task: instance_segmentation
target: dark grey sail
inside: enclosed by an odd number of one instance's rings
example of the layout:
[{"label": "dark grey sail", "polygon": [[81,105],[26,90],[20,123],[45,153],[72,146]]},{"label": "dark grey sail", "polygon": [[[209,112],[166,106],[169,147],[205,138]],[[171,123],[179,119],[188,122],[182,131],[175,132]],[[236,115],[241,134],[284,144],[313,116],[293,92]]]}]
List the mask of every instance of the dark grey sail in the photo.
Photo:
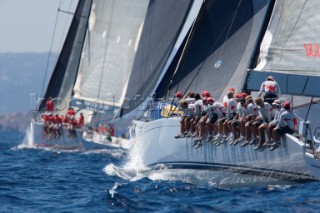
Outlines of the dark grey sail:
[{"label": "dark grey sail", "polygon": [[[75,82],[80,61],[80,58],[83,46],[83,42],[85,38],[92,1],[90,0],[79,0],[77,7],[66,38],[49,83],[48,84],[44,97],[46,99],[50,97],[57,98],[62,101],[57,103],[63,105],[69,104],[69,101],[72,94],[72,89]],[[39,111],[45,110],[45,100],[40,104]]]},{"label": "dark grey sail", "polygon": [[194,1],[192,0],[180,0],[176,1],[168,0],[151,0],[149,4],[141,37],[133,67],[128,84],[128,88],[126,95],[127,100],[123,105],[123,114],[127,113],[139,106],[142,102],[146,100],[155,89],[157,85],[170,54],[174,46]]},{"label": "dark grey sail", "polygon": [[264,22],[273,6],[273,0],[217,0],[215,1],[206,1],[195,25],[189,41],[186,44],[186,51],[181,57],[181,62],[176,70],[178,58],[177,57],[163,79],[156,92],[157,97],[165,97],[169,88],[171,97],[177,91],[181,91],[185,93],[189,91],[201,92],[203,90],[209,90],[216,99],[222,98],[227,88],[232,87],[239,90],[250,60]]}]

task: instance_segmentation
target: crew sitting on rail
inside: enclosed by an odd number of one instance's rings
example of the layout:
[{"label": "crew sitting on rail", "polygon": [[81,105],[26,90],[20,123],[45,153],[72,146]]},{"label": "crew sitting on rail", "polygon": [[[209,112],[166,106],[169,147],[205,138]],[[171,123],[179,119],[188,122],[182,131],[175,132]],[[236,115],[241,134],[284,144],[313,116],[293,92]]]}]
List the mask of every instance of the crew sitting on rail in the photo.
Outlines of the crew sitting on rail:
[{"label": "crew sitting on rail", "polygon": [[56,114],[53,118],[53,133],[52,137],[55,138],[59,138],[61,134],[62,120],[58,114]]},{"label": "crew sitting on rail", "polygon": [[214,144],[219,145],[231,139],[232,139],[233,135],[228,133],[230,132],[230,129],[231,121],[232,121],[236,113],[235,114],[236,104],[237,104],[233,97],[234,97],[234,92],[230,90],[229,90],[227,94],[227,98],[228,98],[224,104],[225,107],[226,105],[226,114],[224,118],[218,120],[218,130],[220,134],[215,138],[216,143]]},{"label": "crew sitting on rail", "polygon": [[185,131],[186,132],[187,131],[186,126],[186,119],[187,119],[189,115],[188,114],[188,105],[187,101],[183,100],[180,105],[181,106],[181,110],[184,112],[180,119],[180,133],[176,136],[175,137],[176,139],[180,138],[184,138],[186,135]]},{"label": "crew sitting on rail", "polygon": [[247,111],[248,109],[249,115],[245,117],[244,122],[245,120],[245,139],[242,143],[241,146],[244,146],[250,143],[252,139],[252,125],[256,118],[259,114],[258,109],[254,101],[253,100],[252,96],[247,96],[246,99]]},{"label": "crew sitting on rail", "polygon": [[213,138],[213,132],[215,132],[216,131],[215,126],[216,121],[218,120],[218,116],[214,111],[215,107],[214,105],[215,99],[211,97],[207,98],[208,105],[207,106],[207,112],[208,120],[207,118],[205,126],[208,132],[207,139],[206,137],[206,142],[208,142],[212,140]]},{"label": "crew sitting on rail", "polygon": [[265,143],[265,131],[267,127],[269,122],[271,122],[271,117],[272,112],[274,115],[273,108],[269,103],[265,102],[263,102],[262,98],[260,98],[258,97],[255,101],[259,111],[259,115],[256,120],[255,125],[253,125],[253,132],[256,132],[252,135],[255,135],[257,131],[258,135],[259,139],[260,139],[257,145],[254,149],[257,150],[261,150],[262,151],[266,144]]},{"label": "crew sitting on rail", "polygon": [[67,127],[68,133],[67,137],[75,137],[76,134],[75,129],[78,125],[78,123],[74,116],[71,116],[69,120],[68,119]]},{"label": "crew sitting on rail", "polygon": [[71,107],[70,106],[67,112],[67,115],[66,115],[69,120],[72,116],[74,117],[75,116],[75,112],[73,108]]},{"label": "crew sitting on rail", "polygon": [[201,108],[201,117],[199,121],[198,122],[196,129],[196,133],[198,137],[194,140],[194,147],[197,148],[203,145],[202,144],[201,140],[202,141],[205,135],[205,125],[208,118],[207,110],[208,108],[208,102],[206,97],[204,97],[202,101],[203,103],[202,107]]},{"label": "crew sitting on rail", "polygon": [[231,111],[230,111],[232,106],[229,105],[229,117],[227,115],[227,109],[229,100],[233,98],[233,90],[229,89],[229,90],[226,96],[224,97],[223,102],[224,109],[222,110],[226,113],[224,113],[224,117],[218,119],[217,123],[218,133],[214,139],[214,141],[215,145],[219,145],[222,143],[223,143],[227,136],[226,135],[226,129],[224,126],[226,121],[227,122],[228,120],[230,116],[231,118]]},{"label": "crew sitting on rail", "polygon": [[273,129],[273,136],[275,141],[272,145],[270,149],[271,150],[273,150],[277,148],[281,145],[281,141],[280,140],[281,136],[287,133],[289,134],[293,134],[297,125],[297,118],[296,118],[294,113],[291,111],[291,107],[290,102],[289,103],[288,101],[284,103],[283,108],[286,110],[282,113],[281,113],[278,124],[277,124],[276,128]]},{"label": "crew sitting on rail", "polygon": [[[230,141],[230,144],[234,144],[234,145],[242,141],[244,137],[244,124],[242,120],[246,117],[249,113],[246,106],[246,101],[245,99],[247,95],[246,93],[238,93],[236,96],[237,103],[237,107],[236,110],[237,114],[235,118],[232,122],[231,125],[231,129],[234,137],[232,141]],[[241,136],[241,140],[240,138]]]},{"label": "crew sitting on rail", "polygon": [[44,112],[41,116],[42,120],[42,125],[43,129],[42,129],[44,134],[47,135],[49,134],[49,128],[48,115],[45,113]]},{"label": "crew sitting on rail", "polygon": [[282,104],[280,100],[278,99],[272,103],[272,105],[274,109],[275,115],[272,121],[268,124],[267,131],[267,140],[266,145],[270,145],[275,142],[274,138],[273,137],[273,133],[272,135],[273,130],[277,125],[279,121],[280,116],[285,110],[282,106]]},{"label": "crew sitting on rail", "polygon": [[[218,126],[219,120],[223,120],[225,116],[226,110],[226,109],[222,103],[218,101],[214,101],[212,105],[211,110],[213,114],[213,116],[216,115],[216,117],[217,117],[215,121],[211,121],[215,123],[212,125],[215,133],[218,135],[212,137],[212,139],[211,140],[211,136],[209,140],[207,138],[207,141],[212,140],[215,142],[215,140],[219,138],[219,134],[221,135],[222,132],[222,130],[220,131],[221,133],[218,133],[219,131],[219,127]],[[210,102],[209,103],[210,105]]]}]

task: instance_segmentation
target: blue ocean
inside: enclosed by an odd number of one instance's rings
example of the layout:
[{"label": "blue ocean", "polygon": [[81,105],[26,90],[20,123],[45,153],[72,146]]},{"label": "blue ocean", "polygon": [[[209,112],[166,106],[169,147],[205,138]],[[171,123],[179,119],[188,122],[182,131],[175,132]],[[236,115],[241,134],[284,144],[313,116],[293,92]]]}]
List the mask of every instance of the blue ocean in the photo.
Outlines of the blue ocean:
[{"label": "blue ocean", "polygon": [[0,136],[0,197],[1,203],[0,212],[319,212],[320,206],[320,182],[312,182],[300,184],[258,185],[247,185],[235,186],[213,182],[200,174],[198,178],[191,178],[187,171],[176,171],[171,174],[164,169],[157,172],[144,175],[130,163],[130,154],[107,150],[91,151],[65,151],[28,148],[23,146],[26,133],[15,131],[1,131]]}]

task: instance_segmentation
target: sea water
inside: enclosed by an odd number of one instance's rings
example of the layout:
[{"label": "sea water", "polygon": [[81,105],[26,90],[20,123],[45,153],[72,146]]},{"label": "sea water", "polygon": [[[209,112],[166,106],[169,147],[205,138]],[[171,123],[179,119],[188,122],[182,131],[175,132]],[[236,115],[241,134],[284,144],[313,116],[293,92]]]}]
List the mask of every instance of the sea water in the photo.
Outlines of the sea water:
[{"label": "sea water", "polygon": [[[268,184],[254,185],[230,185],[226,183],[236,179],[226,174],[203,174],[185,170],[170,171],[164,167],[153,171],[142,165],[128,154],[108,150],[86,151],[67,151],[36,149],[25,145],[25,133],[14,131],[2,131],[0,135],[0,212],[320,212],[320,182],[316,182],[301,184],[290,184],[272,185]],[[212,176],[221,177],[221,182],[212,181]]]}]

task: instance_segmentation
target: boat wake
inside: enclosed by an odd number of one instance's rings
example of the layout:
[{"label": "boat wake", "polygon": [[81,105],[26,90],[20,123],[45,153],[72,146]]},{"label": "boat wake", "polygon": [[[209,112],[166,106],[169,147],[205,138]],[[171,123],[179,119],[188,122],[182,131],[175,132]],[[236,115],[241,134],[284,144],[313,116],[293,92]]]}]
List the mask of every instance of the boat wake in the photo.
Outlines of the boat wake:
[{"label": "boat wake", "polygon": [[165,166],[160,164],[152,168],[146,168],[142,170],[135,168],[122,167],[118,167],[113,164],[108,164],[104,169],[105,173],[110,176],[116,176],[121,178],[125,180],[133,181],[137,181],[142,179],[147,178],[153,181],[165,181],[174,182],[178,181],[181,182],[195,185],[198,187],[221,188],[225,189],[227,188],[231,188],[248,187],[264,185],[271,189],[277,188],[288,187],[292,185],[296,185],[296,183],[291,181],[283,180],[276,179],[268,177],[255,176],[243,174],[229,172],[224,170],[218,171],[203,170],[189,169],[171,169]]},{"label": "boat wake", "polygon": [[34,143],[34,140],[31,128],[30,128],[26,130],[26,135],[22,143],[12,148],[12,149],[16,150],[29,149],[39,149],[47,151],[51,151],[60,153],[61,152],[82,152],[85,154],[105,154],[109,155],[113,158],[118,159],[120,159],[127,155],[128,151],[123,149],[107,149],[109,148],[101,149],[95,149],[87,150],[78,146],[74,147],[58,146],[59,145],[49,146],[42,146],[38,144]]},{"label": "boat wake", "polygon": [[218,169],[214,169],[182,168],[175,167],[162,164],[158,164],[148,167],[143,164],[141,153],[142,148],[137,135],[133,140],[134,145],[129,153],[127,162],[122,166],[117,166],[111,163],[106,166],[103,170],[108,176],[116,176],[129,181],[136,181],[147,178],[153,181],[178,181],[203,187],[226,188],[242,187],[259,186],[263,185],[272,187],[279,185],[292,185],[296,183],[285,178],[281,178],[270,175],[262,175],[257,171],[255,175],[251,172],[245,172],[230,170],[224,168]]}]

